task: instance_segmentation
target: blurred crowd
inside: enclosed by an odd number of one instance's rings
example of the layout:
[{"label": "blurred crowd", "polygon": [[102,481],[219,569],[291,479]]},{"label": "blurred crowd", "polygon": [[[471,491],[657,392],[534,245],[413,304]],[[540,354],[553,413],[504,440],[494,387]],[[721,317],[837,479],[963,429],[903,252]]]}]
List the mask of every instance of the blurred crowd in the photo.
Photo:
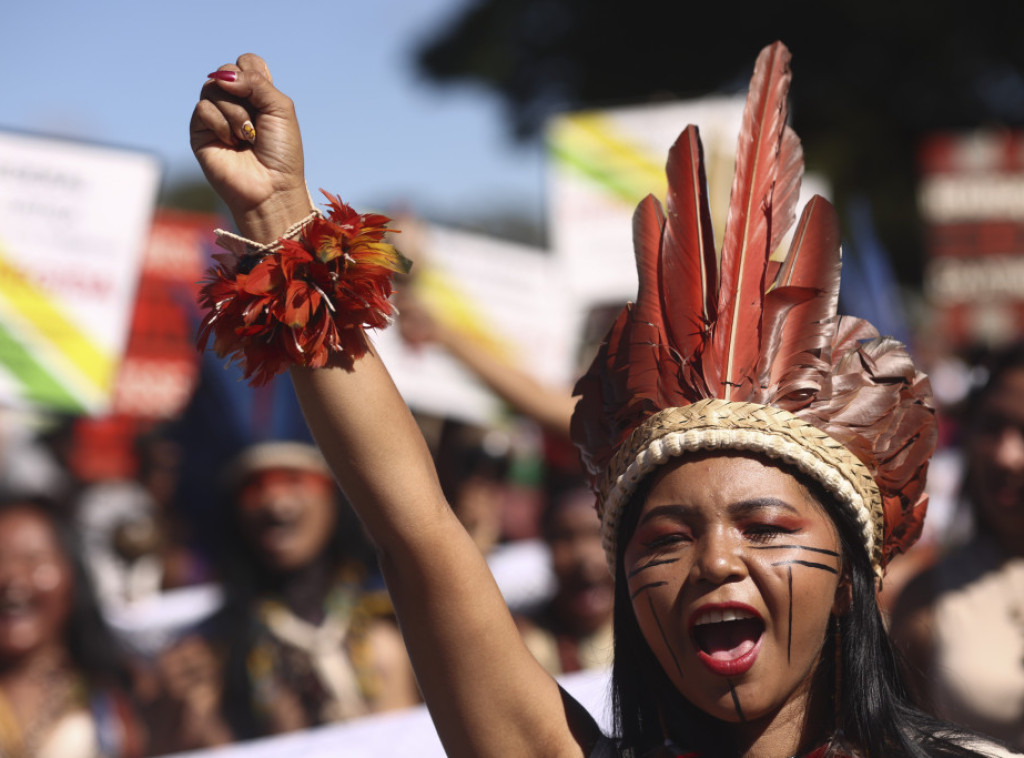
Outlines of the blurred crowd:
[{"label": "blurred crowd", "polygon": [[[417,687],[373,552],[314,445],[301,434],[224,436],[230,405],[202,386],[181,421],[157,424],[124,419],[60,418],[11,412],[1,418],[0,473],[0,755],[72,758],[161,755],[298,730],[419,704]],[[921,545],[895,563],[882,595],[914,694],[930,709],[1024,749],[1024,344],[966,361],[945,359],[935,369],[957,376],[961,390],[943,397],[941,449],[932,468],[932,519]],[[419,416],[450,503],[486,555],[529,648],[553,675],[609,665],[613,586],[606,565],[592,498],[568,444],[571,388],[542,386],[435,323],[421,303],[407,297],[399,327],[410,344],[437,343],[505,400],[515,421],[486,428],[449,418]]]}]

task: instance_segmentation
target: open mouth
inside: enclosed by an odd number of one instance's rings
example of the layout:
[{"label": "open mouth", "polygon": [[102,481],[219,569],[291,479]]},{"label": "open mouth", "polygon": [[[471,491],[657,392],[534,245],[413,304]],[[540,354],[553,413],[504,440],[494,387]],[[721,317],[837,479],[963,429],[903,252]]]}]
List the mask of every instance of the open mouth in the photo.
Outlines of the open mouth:
[{"label": "open mouth", "polygon": [[290,539],[295,530],[295,524],[292,522],[277,522],[275,523],[265,523],[260,526],[257,533],[258,539],[260,543],[268,547],[272,547],[277,545]]},{"label": "open mouth", "polygon": [[765,627],[764,621],[752,610],[740,607],[714,607],[701,610],[691,622],[691,633],[700,658],[711,670],[725,676],[739,675],[751,667],[756,659]]}]

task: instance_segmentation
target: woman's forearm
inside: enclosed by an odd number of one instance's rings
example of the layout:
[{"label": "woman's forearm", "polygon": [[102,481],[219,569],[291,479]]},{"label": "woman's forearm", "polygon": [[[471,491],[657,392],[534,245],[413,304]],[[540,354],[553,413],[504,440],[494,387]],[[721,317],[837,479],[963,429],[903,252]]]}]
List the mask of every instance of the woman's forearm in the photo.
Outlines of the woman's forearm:
[{"label": "woman's forearm", "polygon": [[351,369],[292,369],[292,379],[311,430],[380,553],[380,565],[389,588],[420,687],[449,756],[533,755],[538,744],[550,745],[563,755],[581,754],[565,720],[551,717],[563,708],[561,691],[527,651],[482,555],[443,498],[431,456],[418,427],[373,349]]}]

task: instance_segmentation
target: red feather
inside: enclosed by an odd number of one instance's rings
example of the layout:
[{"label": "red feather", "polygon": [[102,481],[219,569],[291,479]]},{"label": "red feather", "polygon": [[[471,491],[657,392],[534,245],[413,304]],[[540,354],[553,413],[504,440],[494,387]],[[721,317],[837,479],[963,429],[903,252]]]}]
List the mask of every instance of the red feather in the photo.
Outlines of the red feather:
[{"label": "red feather", "polygon": [[718,279],[718,263],[711,221],[702,149],[697,126],[687,127],[670,150],[666,168],[668,181],[667,218],[662,244],[661,279],[663,310],[671,315],[665,326],[669,341],[687,362],[692,362],[700,351],[716,316]]},{"label": "red feather", "polygon": [[639,284],[636,306],[632,310],[627,332],[628,354],[627,390],[633,404],[641,404],[649,414],[664,406],[666,389],[671,394],[671,384],[662,385],[661,374],[669,365],[662,363],[662,346],[666,343],[665,324],[667,315],[663,312],[659,284],[662,233],[666,222],[660,204],[649,194],[637,207],[633,220],[634,245]]},{"label": "red feather", "polygon": [[[791,56],[785,46],[778,42],[765,49],[758,57],[742,121],[735,173],[721,258],[722,262],[717,321],[713,338],[715,360],[705,371],[709,386],[724,400],[740,399],[751,394],[760,346],[760,321],[764,297],[766,269],[776,235],[785,232],[784,218],[777,218],[773,200],[777,184],[785,201],[777,212],[782,216],[791,212],[793,184],[798,184],[802,163],[790,140],[783,152],[782,147],[787,111],[786,101],[791,77],[788,64]],[[786,158],[787,165],[779,167],[779,156]]]},{"label": "red feather", "polygon": [[788,254],[765,300],[760,361],[758,372],[762,394],[756,401],[776,405],[791,411],[803,406],[824,387],[830,368],[827,354],[835,327],[841,267],[841,257],[837,215],[832,205],[816,195],[805,207]]},{"label": "red feather", "polygon": [[637,305],[624,308],[586,375],[576,385],[579,400],[570,429],[597,492],[605,494],[602,483],[623,472],[607,470],[613,456],[631,432],[657,411],[711,397],[781,407],[825,432],[863,462],[879,484],[886,514],[879,569],[891,554],[906,548],[920,532],[921,501],[928,459],[935,444],[935,425],[927,379],[917,372],[901,344],[881,337],[866,321],[836,317],[841,262],[838,218],[830,203],[816,196],[805,208],[787,256],[781,262],[773,254],[794,220],[803,162],[799,138],[785,126],[789,52],[777,42],[759,55],[743,119],[737,164],[720,264],[715,255],[699,135],[695,127],[687,127],[670,152],[667,167],[669,190],[665,212],[651,196],[642,201],[634,217],[634,243],[640,284]]}]

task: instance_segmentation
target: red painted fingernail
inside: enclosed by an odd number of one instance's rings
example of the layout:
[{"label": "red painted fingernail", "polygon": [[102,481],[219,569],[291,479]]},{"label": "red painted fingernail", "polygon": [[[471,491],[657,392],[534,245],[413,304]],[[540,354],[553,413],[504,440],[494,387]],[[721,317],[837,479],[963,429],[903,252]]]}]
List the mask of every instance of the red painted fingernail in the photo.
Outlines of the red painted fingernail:
[{"label": "red painted fingernail", "polygon": [[228,70],[219,70],[208,74],[207,78],[228,82],[234,82],[237,78],[237,72]]}]

